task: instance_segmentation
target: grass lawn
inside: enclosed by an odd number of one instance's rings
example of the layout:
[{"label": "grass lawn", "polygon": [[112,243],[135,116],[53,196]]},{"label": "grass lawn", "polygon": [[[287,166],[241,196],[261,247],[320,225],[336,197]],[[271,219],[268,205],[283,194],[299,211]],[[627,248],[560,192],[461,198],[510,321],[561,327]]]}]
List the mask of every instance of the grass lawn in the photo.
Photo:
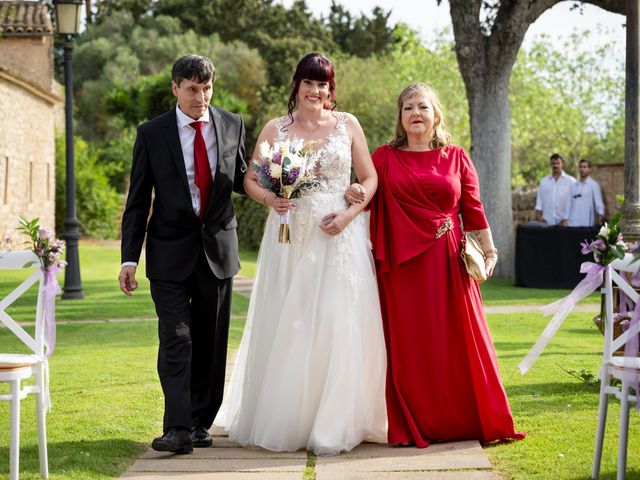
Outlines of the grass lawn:
[{"label": "grass lawn", "polygon": [[[157,345],[155,321],[133,321],[125,323],[59,324],[57,350],[51,361],[51,388],[53,409],[48,418],[50,467],[52,480],[117,478],[148,445],[161,428],[162,396],[155,369]],[[597,371],[602,338],[590,320],[591,314],[572,314],[528,375],[521,376],[516,366],[549,320],[536,313],[489,315],[489,322],[498,353],[502,374],[518,429],[527,431],[526,440],[488,446],[485,450],[497,472],[505,479],[589,479],[595,434],[598,391],[569,375],[561,369]],[[117,251],[95,245],[82,245],[81,252],[83,282],[87,298],[83,301],[59,301],[58,318],[74,320],[103,318],[154,317],[146,280],[141,277],[141,290],[129,299],[119,292],[116,281],[119,264]],[[487,304],[545,303],[563,296],[567,291],[520,289],[493,279],[483,290]],[[22,401],[21,479],[38,479],[39,475],[33,396]],[[602,467],[603,479],[615,479],[619,403],[611,401]],[[640,479],[640,414],[632,410],[629,436],[628,479]],[[0,480],[8,479],[8,403],[0,402]],[[247,301],[237,295],[234,299],[235,318],[232,323],[230,349],[238,348]],[[6,330],[0,330],[0,351],[14,351],[18,342]],[[243,252],[245,275],[255,271],[255,253]],[[12,279],[10,275],[0,278],[0,294],[5,293]],[[16,306],[13,313],[28,319],[28,307]],[[0,385],[0,393],[6,392],[6,385]]]},{"label": "grass lawn", "polygon": [[[125,323],[69,324],[58,326],[57,349],[50,361],[52,409],[47,418],[48,428],[49,463],[52,480],[73,479],[83,480],[117,478],[130,466],[135,459],[161,431],[163,397],[155,369],[157,348],[156,321],[137,321]],[[20,479],[40,479],[35,421],[35,400],[31,394],[22,404]],[[8,479],[9,460],[9,402],[0,402],[0,480]],[[18,342],[4,329],[0,334],[0,351],[23,351]],[[230,332],[231,345],[238,346],[244,321],[234,320]],[[6,393],[8,389],[6,384],[0,384],[0,393]]]},{"label": "grass lawn", "polygon": [[[481,286],[481,290],[485,305],[504,305],[533,304],[542,305],[553,302],[567,295],[571,290],[557,289],[549,289],[527,288],[518,287],[514,285],[512,280],[499,278],[493,278]],[[599,293],[595,293],[588,297],[582,301],[586,303],[600,303]]]},{"label": "grass lawn", "polygon": [[[489,322],[499,359],[501,370],[517,428],[526,432],[528,437],[521,441],[494,445],[485,449],[493,465],[505,479],[589,479],[590,474],[597,418],[598,390],[565,373],[562,369],[578,371],[585,369],[597,374],[601,357],[602,337],[591,321],[593,314],[571,314],[532,369],[523,377],[516,367],[548,321],[537,314],[498,314],[489,316]],[[619,401],[610,401],[604,447],[601,479],[615,479],[618,435]],[[627,479],[640,479],[640,414],[632,409],[630,419]]]}]

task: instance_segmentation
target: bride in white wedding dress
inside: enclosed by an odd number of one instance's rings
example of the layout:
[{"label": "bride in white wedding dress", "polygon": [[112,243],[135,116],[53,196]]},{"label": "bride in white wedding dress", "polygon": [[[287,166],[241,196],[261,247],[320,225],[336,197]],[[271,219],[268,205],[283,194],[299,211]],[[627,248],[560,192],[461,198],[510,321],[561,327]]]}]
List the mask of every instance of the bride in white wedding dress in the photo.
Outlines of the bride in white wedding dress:
[{"label": "bride in white wedding dress", "polygon": [[[304,448],[321,455],[333,455],[350,450],[363,441],[386,442],[385,380],[386,354],[376,280],[367,223],[361,212],[377,188],[377,178],[362,130],[356,118],[348,113],[332,111],[335,104],[333,66],[328,58],[313,52],[301,60],[294,75],[288,116],[271,120],[263,129],[257,143],[300,139],[306,142],[314,141],[318,161],[316,168],[320,185],[294,201],[275,197],[261,186],[255,172],[250,170],[245,179],[245,191],[255,200],[271,207],[259,253],[257,272],[244,333],[224,405],[215,422],[228,430],[230,439],[244,446],[257,446],[276,451],[293,451]],[[348,205],[343,196],[350,184],[352,162],[362,188],[360,203]],[[289,213],[291,244],[278,243],[279,214]]]}]

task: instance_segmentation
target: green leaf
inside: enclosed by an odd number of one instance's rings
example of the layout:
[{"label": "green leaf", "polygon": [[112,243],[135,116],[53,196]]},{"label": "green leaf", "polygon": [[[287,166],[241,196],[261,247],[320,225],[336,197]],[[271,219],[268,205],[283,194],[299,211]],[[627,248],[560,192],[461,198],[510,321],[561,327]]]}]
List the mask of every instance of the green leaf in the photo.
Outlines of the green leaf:
[{"label": "green leaf", "polygon": [[625,248],[620,245],[614,245],[611,250],[613,255],[618,258],[620,259],[624,258],[625,254]]},{"label": "green leaf", "polygon": [[610,224],[613,226],[617,225],[620,220],[621,216],[621,214],[620,212],[616,212],[612,217],[610,221]]},{"label": "green leaf", "polygon": [[22,268],[27,269],[25,268],[29,268],[39,262],[34,261],[30,261],[30,262],[25,263]]},{"label": "green leaf", "polygon": [[625,201],[625,199],[624,195],[616,194],[616,199],[621,206],[623,206]]}]

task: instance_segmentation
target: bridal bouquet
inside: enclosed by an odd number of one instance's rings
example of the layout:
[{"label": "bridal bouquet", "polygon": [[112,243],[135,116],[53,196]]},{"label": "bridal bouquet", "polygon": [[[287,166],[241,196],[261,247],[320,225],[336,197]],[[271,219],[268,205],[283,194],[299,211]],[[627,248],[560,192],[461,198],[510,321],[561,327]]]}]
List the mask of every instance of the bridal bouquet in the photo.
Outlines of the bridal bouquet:
[{"label": "bridal bouquet", "polygon": [[[314,169],[317,158],[311,149],[311,143],[305,144],[300,138],[292,141],[276,142],[272,146],[266,140],[260,144],[259,161],[252,162],[252,167],[257,173],[261,185],[278,197],[292,199],[301,197],[305,191],[318,186],[319,182],[315,175]],[[278,242],[283,243],[290,243],[289,220],[289,212],[280,216],[280,225],[278,235]]]}]

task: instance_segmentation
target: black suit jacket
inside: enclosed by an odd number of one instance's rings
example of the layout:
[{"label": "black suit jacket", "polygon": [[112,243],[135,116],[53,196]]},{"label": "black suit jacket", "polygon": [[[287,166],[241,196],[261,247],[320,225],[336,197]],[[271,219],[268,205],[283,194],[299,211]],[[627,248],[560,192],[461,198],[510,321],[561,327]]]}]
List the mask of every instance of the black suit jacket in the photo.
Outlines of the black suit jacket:
[{"label": "black suit jacket", "polygon": [[[218,160],[210,198],[202,223],[193,210],[179,136],[175,109],[157,117],[139,126],[133,153],[130,187],[122,222],[122,240],[121,247],[122,261],[138,262],[146,231],[146,272],[149,279],[166,280],[184,280],[193,270],[202,244],[213,272],[219,279],[233,277],[239,271],[238,244],[236,231],[237,223],[231,199],[232,190],[243,194],[243,175],[246,170],[244,141],[245,131],[241,116],[220,109],[209,107],[210,116],[216,133]],[[153,195],[152,214],[148,216]]]}]

